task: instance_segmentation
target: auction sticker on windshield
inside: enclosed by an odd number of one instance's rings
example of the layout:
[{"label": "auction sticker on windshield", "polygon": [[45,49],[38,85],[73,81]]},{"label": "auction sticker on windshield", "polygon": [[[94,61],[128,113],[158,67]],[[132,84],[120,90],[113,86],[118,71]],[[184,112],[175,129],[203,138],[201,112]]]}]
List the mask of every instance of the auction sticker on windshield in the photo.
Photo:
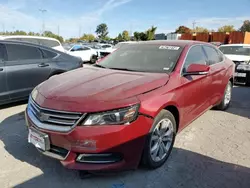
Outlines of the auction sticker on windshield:
[{"label": "auction sticker on windshield", "polygon": [[179,50],[180,47],[176,46],[160,46],[159,49],[163,49],[172,50]]}]

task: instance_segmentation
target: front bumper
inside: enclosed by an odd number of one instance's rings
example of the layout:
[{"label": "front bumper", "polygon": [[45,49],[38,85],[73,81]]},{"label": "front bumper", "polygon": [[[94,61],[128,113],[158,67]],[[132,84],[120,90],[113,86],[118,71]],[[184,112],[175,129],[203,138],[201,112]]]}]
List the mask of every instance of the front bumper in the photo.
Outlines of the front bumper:
[{"label": "front bumper", "polygon": [[153,123],[153,119],[140,115],[138,116],[137,120],[128,125],[114,125],[90,126],[76,126],[71,131],[66,133],[44,130],[35,125],[31,118],[27,114],[27,109],[26,112],[26,122],[29,129],[34,129],[39,132],[47,134],[49,138],[50,148],[48,151],[43,152],[40,150],[43,154],[60,160],[63,165],[67,168],[72,169],[93,171],[112,170],[116,170],[133,169],[137,167],[140,161],[146,137],[150,130],[151,126]]},{"label": "front bumper", "polygon": [[249,84],[250,80],[250,65],[246,64],[238,64],[237,66],[236,64],[235,71],[235,76],[234,74],[235,82],[238,83],[246,83],[248,82]]}]

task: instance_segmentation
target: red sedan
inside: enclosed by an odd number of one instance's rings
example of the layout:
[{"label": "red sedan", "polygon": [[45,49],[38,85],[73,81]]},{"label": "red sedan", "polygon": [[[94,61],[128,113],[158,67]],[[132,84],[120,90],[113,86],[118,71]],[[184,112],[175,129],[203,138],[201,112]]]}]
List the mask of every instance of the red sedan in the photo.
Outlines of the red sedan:
[{"label": "red sedan", "polygon": [[53,77],[36,87],[31,94],[26,111],[26,119],[29,131],[28,141],[44,154],[57,159],[67,168],[88,171],[116,170],[136,168],[141,160],[148,168],[156,168],[162,166],[169,156],[174,144],[176,134],[213,106],[224,111],[230,104],[235,65],[220,52],[216,47],[211,44],[193,41],[150,41],[128,44],[111,54],[97,64],[75,70]]}]

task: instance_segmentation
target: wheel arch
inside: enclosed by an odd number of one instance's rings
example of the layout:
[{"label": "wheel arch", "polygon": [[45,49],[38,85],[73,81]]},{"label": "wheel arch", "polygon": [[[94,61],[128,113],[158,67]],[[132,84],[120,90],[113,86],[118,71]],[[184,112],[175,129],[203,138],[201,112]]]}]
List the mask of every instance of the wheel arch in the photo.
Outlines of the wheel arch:
[{"label": "wheel arch", "polygon": [[176,125],[177,133],[179,129],[180,119],[180,114],[178,109],[176,105],[167,105],[162,109],[170,111],[174,116],[175,117]]}]

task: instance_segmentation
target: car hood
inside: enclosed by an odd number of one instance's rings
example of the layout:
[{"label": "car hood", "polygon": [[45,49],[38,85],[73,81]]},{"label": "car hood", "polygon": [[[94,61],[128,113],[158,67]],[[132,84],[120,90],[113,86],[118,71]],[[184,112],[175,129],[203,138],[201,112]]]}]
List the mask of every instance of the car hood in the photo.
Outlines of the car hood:
[{"label": "car hood", "polygon": [[62,101],[74,102],[87,101],[113,101],[125,99],[153,90],[162,86],[166,84],[169,79],[169,75],[162,73],[149,73],[133,72],[112,70],[110,69],[98,68],[90,66],[85,66],[87,67],[77,69],[60,75],[53,76],[38,87],[38,92],[46,98],[49,99],[54,99]]},{"label": "car hood", "polygon": [[249,61],[250,60],[250,56],[240,55],[236,55],[226,54],[225,56],[231,60],[234,61]]}]

